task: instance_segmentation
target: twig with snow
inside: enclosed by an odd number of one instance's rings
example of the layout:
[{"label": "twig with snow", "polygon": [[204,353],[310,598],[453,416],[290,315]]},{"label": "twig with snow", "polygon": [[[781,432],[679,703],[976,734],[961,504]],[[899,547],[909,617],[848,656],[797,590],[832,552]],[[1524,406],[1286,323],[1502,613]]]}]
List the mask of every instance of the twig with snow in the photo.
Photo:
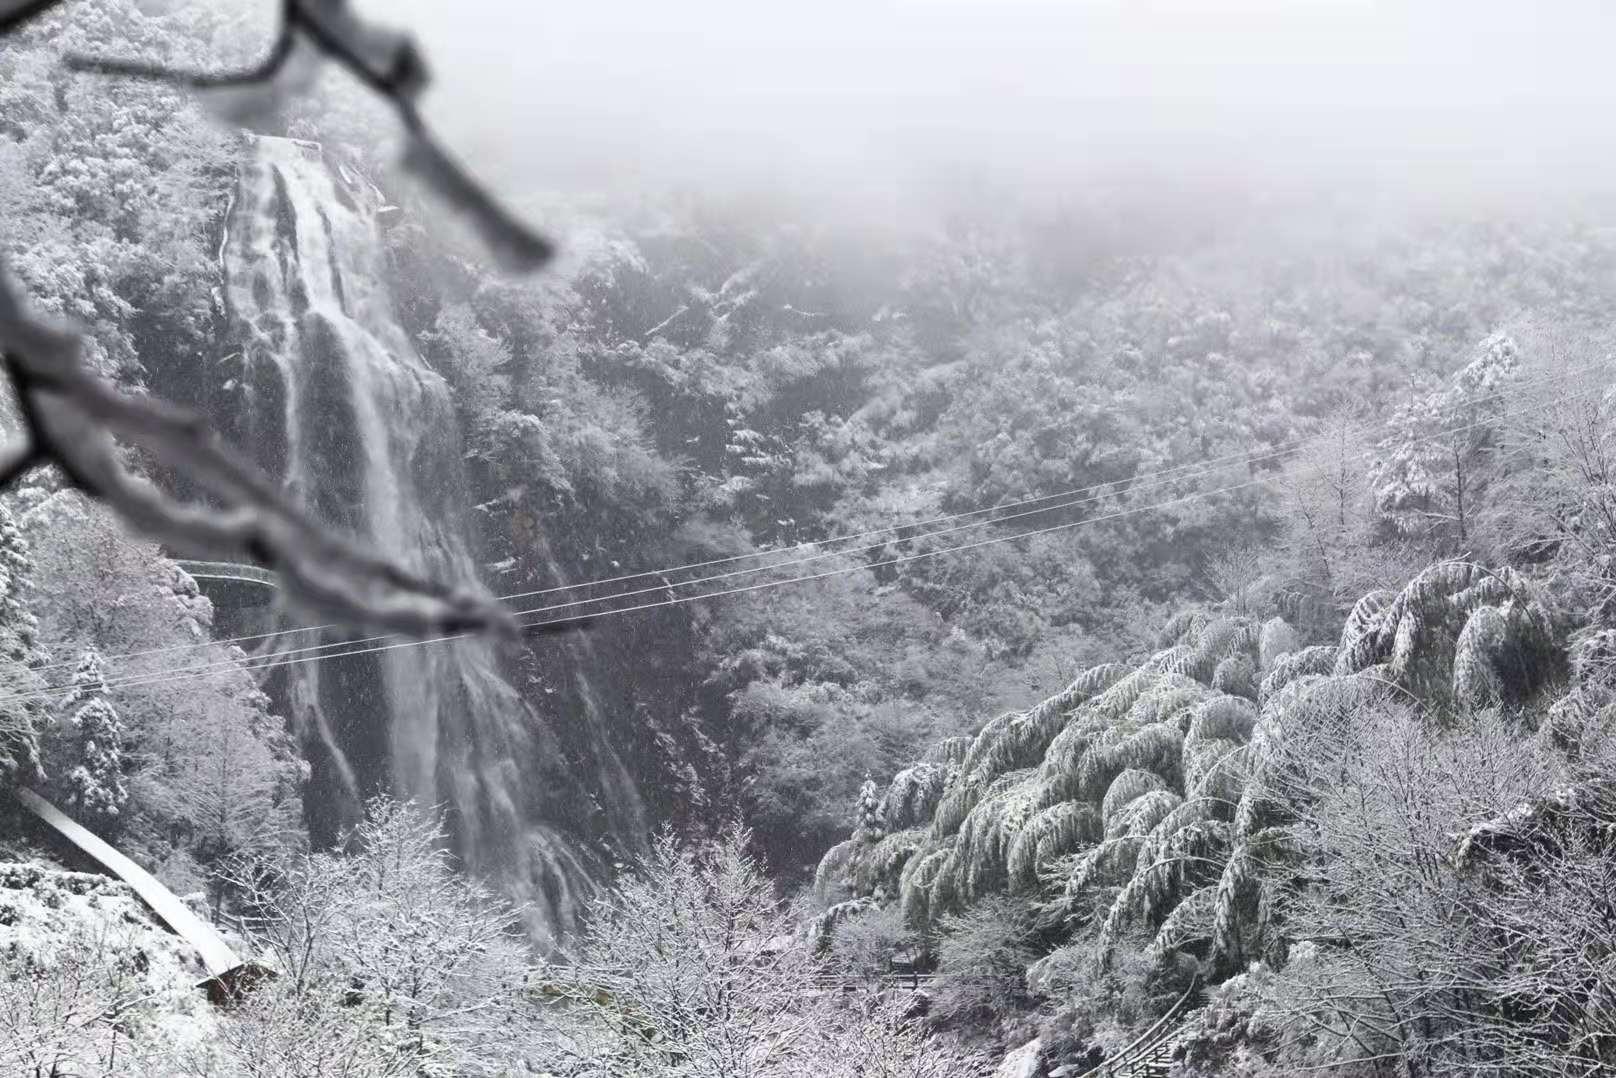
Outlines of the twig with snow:
[{"label": "twig with snow", "polygon": [[[111,57],[69,56],[67,64],[75,70],[165,82],[198,89],[267,86],[282,72],[299,45],[306,45],[342,66],[389,104],[398,115],[407,135],[403,166],[452,208],[464,213],[500,266],[510,272],[528,272],[545,265],[555,253],[553,245],[500,204],[433,136],[420,115],[417,102],[430,81],[429,70],[412,36],[368,22],[352,11],[347,0],[282,0],[280,28],[265,59],[246,69],[218,72],[185,71],[143,61]],[[58,5],[62,0],[0,0],[0,35]]]},{"label": "twig with snow", "polygon": [[[316,523],[233,450],[195,413],[157,400],[123,395],[88,370],[81,357],[82,339],[77,333],[31,315],[0,265],[0,357],[15,389],[26,432],[19,443],[0,451],[0,489],[10,485],[35,465],[55,464],[73,485],[110,506],[128,525],[182,557],[253,562],[277,571],[291,596],[314,609],[348,621],[411,634],[431,634],[515,628],[510,613],[492,599],[429,581]],[[180,503],[122,466],[113,436],[145,451],[152,460],[188,477],[219,499],[220,509]]]}]

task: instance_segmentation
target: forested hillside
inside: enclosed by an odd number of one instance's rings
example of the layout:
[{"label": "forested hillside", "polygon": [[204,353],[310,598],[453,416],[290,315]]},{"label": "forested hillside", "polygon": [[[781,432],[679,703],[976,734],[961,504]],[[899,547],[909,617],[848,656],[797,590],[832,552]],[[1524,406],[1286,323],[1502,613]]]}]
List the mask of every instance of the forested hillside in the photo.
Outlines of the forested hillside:
[{"label": "forested hillside", "polygon": [[[124,955],[144,938],[58,950],[57,891],[86,923],[125,916],[122,890],[89,882],[18,814],[6,857],[51,862],[4,876],[0,976],[24,1020],[0,1045],[39,1068],[128,1055],[130,1073],[246,1074],[292,1052],[358,1074],[505,1074],[518,1058],[566,1075],[611,1074],[964,1074],[1037,1038],[1027,1075],[1082,1072],[1172,1011],[1180,1074],[1593,1074],[1612,1064],[1609,737],[1616,608],[1616,400],[1609,391],[1616,240],[1594,201],[1400,207],[1357,195],[1097,183],[1062,193],[941,182],[882,225],[799,198],[736,199],[658,188],[631,200],[519,189],[513,199],[564,241],[554,267],[509,277],[435,200],[392,168],[391,119],[361,87],[326,73],[252,100],[70,70],[70,51],[209,67],[256,55],[255,19],[229,6],[83,0],[0,38],[0,248],[30,303],[86,329],[90,365],[124,391],[188,404],[322,522],[457,587],[487,586],[531,630],[510,643],[345,634],[281,599],[260,607],[191,573],[49,467],[0,496],[0,780],[41,793],[191,900],[282,975],[244,1017],[217,1019],[222,1055],[169,1033],[186,975]],[[895,966],[936,977],[923,997],[856,1008],[802,1003],[804,985],[880,980]],[[33,1041],[16,1029],[73,1006],[130,1020],[99,1022]],[[202,496],[183,471],[128,451],[126,464],[172,494]]]},{"label": "forested hillside", "polygon": [[[1144,252],[1108,252],[1075,220],[1058,227],[1035,210],[863,249],[828,228],[779,225],[745,239],[699,215],[642,235],[626,225],[542,307],[519,307],[507,287],[467,280],[438,298],[429,338],[446,371],[497,371],[461,400],[487,491],[491,552],[522,591],[558,582],[521,549],[528,528],[571,537],[562,562],[582,578],[778,549],[787,568],[765,574],[749,561],[713,566],[714,590],[866,563],[870,572],[738,597],[692,620],[670,613],[704,675],[680,688],[682,725],[722,746],[765,847],[787,872],[825,843],[864,772],[888,773],[914,739],[965,732],[972,716],[1038,699],[1096,660],[1141,655],[1159,622],[1188,600],[1215,596],[1241,553],[1282,542],[1301,484],[1315,498],[1321,479],[1287,463],[1365,455],[1346,482],[1376,482],[1385,500],[1420,462],[1398,462],[1402,447],[1495,389],[1486,372],[1475,387],[1442,388],[1496,330],[1549,317],[1577,327],[1594,316],[1611,269],[1607,242],[1592,231],[1452,222],[1405,224],[1372,241],[1335,235],[1325,253],[1254,221],[1267,250],[1238,234]],[[1387,520],[1344,519],[1325,540],[1345,559],[1324,603],[1343,610],[1365,589],[1420,566],[1393,545],[1366,552],[1373,529],[1395,526]],[[951,557],[912,557],[987,538],[1056,527],[1056,531]],[[1003,504],[998,513],[927,523]],[[656,577],[634,585],[659,599]],[[1451,549],[1479,552],[1461,535]]]},{"label": "forested hillside", "polygon": [[[1350,218],[1326,230],[1300,206],[1275,214],[1233,208],[1211,220],[1180,209],[1151,228],[1119,229],[1110,214],[1131,204],[1119,191],[1063,206],[964,201],[931,229],[858,234],[785,207],[732,219],[703,204],[565,208],[570,249],[561,270],[525,283],[496,277],[404,186],[386,232],[402,322],[455,392],[472,476],[481,557],[498,592],[513,593],[777,548],[820,561],[767,574],[748,561],[714,568],[731,588],[1097,517],[1095,525],[707,605],[619,618],[594,630],[598,649],[636,657],[628,706],[659,735],[650,768],[670,810],[698,772],[718,814],[742,805],[782,871],[799,871],[831,840],[864,772],[890,772],[917,739],[966,731],[975,715],[1037,699],[1095,660],[1141,654],[1163,616],[1216,588],[1214,561],[1273,540],[1288,511],[1278,486],[1245,482],[1278,472],[1300,440],[1339,426],[1355,451],[1383,440],[1395,413],[1465,362],[1483,337],[1520,319],[1595,317],[1612,268],[1609,236],[1574,221]],[[125,85],[116,96],[51,67],[58,49],[138,46],[144,32],[180,57],[240,51],[240,29],[191,11],[128,21],[94,8],[7,45],[8,76],[13,264],[45,308],[77,313],[93,326],[103,369],[136,386],[232,416],[245,383],[211,281],[234,181],[234,140],[170,90]],[[364,113],[351,88],[334,85],[322,107],[296,101],[279,121],[290,135],[324,139],[334,161],[385,182],[377,136],[348,144]],[[1010,503],[1013,520],[927,538],[926,520]],[[541,647],[523,678],[541,696],[561,677]],[[795,546],[874,529],[890,530],[829,548]],[[1339,606],[1372,580],[1338,587]],[[1156,513],[1130,510],[1195,494]],[[654,577],[631,588],[657,598]]]},{"label": "forested hillside", "polygon": [[[868,783],[854,810],[854,834],[825,855],[815,880],[825,944],[856,965],[875,940],[936,955],[949,1009],[1009,1036],[1039,1034],[1033,1052],[1049,1064],[1092,1065],[1195,985],[1221,985],[1176,1036],[1184,1074],[1282,1074],[1323,1067],[1359,1073],[1593,1074],[1610,1065],[1602,973],[1610,964],[1608,908],[1610,797],[1610,529],[1611,393],[1600,347],[1563,341],[1547,399],[1512,381],[1516,343],[1495,336],[1449,385],[1399,413],[1426,419],[1429,433],[1374,460],[1350,487],[1319,484],[1353,458],[1336,458],[1321,475],[1288,477],[1298,496],[1281,540],[1254,551],[1217,601],[1189,605],[1166,621],[1143,662],[1096,664],[1034,707],[997,716],[971,736],[941,741],[881,789]],[[1323,583],[1386,570],[1378,552],[1424,567],[1364,593],[1340,617],[1330,614]],[[983,991],[981,973],[1025,966],[1027,993]],[[1489,405],[1447,409],[1486,388]]]}]

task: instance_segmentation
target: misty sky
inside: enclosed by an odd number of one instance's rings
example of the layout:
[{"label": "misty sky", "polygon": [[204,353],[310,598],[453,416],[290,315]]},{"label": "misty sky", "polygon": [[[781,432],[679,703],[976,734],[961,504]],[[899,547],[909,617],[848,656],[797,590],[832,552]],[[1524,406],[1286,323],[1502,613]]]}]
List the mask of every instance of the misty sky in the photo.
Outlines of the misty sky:
[{"label": "misty sky", "polygon": [[1533,190],[1602,188],[1616,173],[1611,107],[1616,101],[1614,6],[1564,0],[1376,3],[1369,0],[700,0],[370,0],[371,10],[422,33],[438,76],[429,110],[455,144],[554,185],[672,183],[877,192],[938,171],[974,172],[1036,190],[1091,175],[1150,173],[1179,179],[1274,183],[1340,178],[1392,188]]}]

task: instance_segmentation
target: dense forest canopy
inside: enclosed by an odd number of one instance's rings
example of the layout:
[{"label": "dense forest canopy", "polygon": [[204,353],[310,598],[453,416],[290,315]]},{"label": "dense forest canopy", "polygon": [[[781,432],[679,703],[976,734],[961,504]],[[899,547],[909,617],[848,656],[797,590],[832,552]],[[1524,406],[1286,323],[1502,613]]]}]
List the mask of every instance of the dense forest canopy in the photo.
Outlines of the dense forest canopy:
[{"label": "dense forest canopy", "polygon": [[[819,26],[736,67],[776,108],[692,99],[671,87],[663,12],[618,41],[610,64],[670,93],[614,127],[623,90],[602,85],[566,116],[518,91],[556,90],[603,58],[582,40],[599,13],[568,11],[531,59],[575,46],[572,66],[505,76],[467,68],[468,30],[418,13],[449,59],[433,121],[561,253],[542,273],[511,276],[437,193],[399,171],[396,118],[368,87],[299,55],[273,93],[205,92],[72,70],[70,53],[220,70],[260,54],[266,13],[228,4],[78,0],[0,37],[0,252],[32,307],[83,328],[87,365],[125,393],[187,404],[318,522],[425,577],[504,599],[525,636],[408,639],[321,626],[292,589],[140,539],[57,468],[35,469],[0,498],[0,781],[41,795],[192,902],[254,970],[234,1010],[201,1004],[184,948],[7,796],[0,872],[0,1060],[34,1074],[938,1075],[1076,1075],[1144,1035],[1177,1074],[1594,1074],[1611,1065],[1611,738],[1616,642],[1616,398],[1609,389],[1616,248],[1597,169],[1516,192],[1525,159],[1567,122],[1523,125],[1534,97],[1511,97],[1495,116],[1517,142],[1465,171],[1398,154],[1430,133],[1422,120],[1340,123],[1328,153],[1177,166],[1239,134],[1191,108],[1208,142],[1171,141],[1171,97],[1071,119],[1093,153],[1079,164],[1041,102],[989,139],[1005,56],[982,58],[954,128],[915,135],[945,92],[933,67],[845,60],[849,98],[907,79],[917,98],[861,118],[834,107],[809,116],[793,78],[831,79]],[[1030,38],[1074,28],[1049,14],[1009,21],[991,40],[1027,51],[1027,86],[1051,88],[1056,67]],[[183,465],[127,447],[122,464],[177,498],[209,497]],[[1277,15],[1264,44],[1304,67],[1342,14],[1307,29]],[[911,31],[941,65],[968,39],[969,13]],[[1206,97],[1238,114],[1271,90],[1265,66],[1249,85],[1213,76]],[[761,31],[734,12],[674,68]],[[1519,66],[1492,72],[1503,93],[1548,72],[1527,34]],[[1407,64],[1357,103],[1421,98]],[[797,144],[758,167],[761,132],[797,119]],[[884,7],[866,25],[869,49],[911,32]],[[1102,16],[1120,58],[1137,54],[1141,26]],[[1297,108],[1333,101],[1327,79],[1296,76]],[[1135,121],[1146,168],[1100,136]],[[637,164],[602,176],[603,161],[643,135]],[[858,157],[886,123],[900,133],[889,157]],[[1373,178],[1391,160],[1410,170],[1394,193]],[[1462,107],[1445,145],[1476,147]],[[1477,70],[1454,68],[1453,94],[1476,91]],[[1184,78],[1171,36],[1154,62]],[[1251,138],[1291,128],[1251,112]],[[1477,40],[1505,24],[1482,4]]]}]

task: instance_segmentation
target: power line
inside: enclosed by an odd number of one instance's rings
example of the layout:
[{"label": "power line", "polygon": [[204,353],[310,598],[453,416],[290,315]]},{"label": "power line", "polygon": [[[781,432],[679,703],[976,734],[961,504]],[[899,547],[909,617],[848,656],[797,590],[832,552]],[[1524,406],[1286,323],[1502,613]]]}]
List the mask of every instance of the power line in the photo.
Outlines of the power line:
[{"label": "power line", "polygon": [[[1128,484],[1125,490],[1114,490],[1110,493],[1130,493],[1142,483],[1191,478],[1228,465],[1253,464],[1303,448],[1332,435],[1326,434],[1291,440],[1256,455],[1244,450],[1121,479],[970,511],[858,532],[816,541],[807,541],[781,550],[752,552],[667,568],[649,570],[586,582],[556,586],[499,597],[505,600],[569,591],[652,576],[659,576],[826,545],[909,528],[916,528],[994,513],[1006,509],[1018,509],[1043,502],[1106,492],[1106,488]],[[1516,394],[1523,390],[1573,378],[1590,372],[1607,363],[1607,359],[1557,373],[1514,383],[1504,389],[1475,398],[1476,404]],[[1344,428],[1349,433],[1363,433],[1388,425],[1385,421],[1371,420]],[[1064,507],[1051,506],[1033,512],[1040,513]],[[1007,515],[996,520],[1015,519]],[[1029,511],[1015,516],[1034,515]]]},{"label": "power line", "polygon": [[[773,550],[763,550],[663,568],[497,596],[495,600],[504,601],[585,589],[650,577],[663,577],[682,572],[828,546],[866,537],[960,520],[1051,501],[1058,503],[945,530],[898,537],[902,542],[1070,508],[1171,481],[1197,478],[1221,467],[1242,464],[1250,466],[1276,458],[1305,447],[1313,439],[1299,439],[1255,455],[1231,454],[1062,492],[976,510],[856,532]],[[296,633],[341,628],[336,622],[277,630],[216,640],[104,655],[108,661],[251,642]],[[691,580],[672,582],[587,600],[617,598],[643,594],[792,565],[855,552],[854,547],[842,550],[820,552],[805,559],[784,561]],[[76,665],[76,659],[42,663],[40,670]],[[390,638],[390,634],[347,641],[353,643]],[[865,550],[884,547],[889,540],[858,549]],[[1060,501],[1085,494],[1095,495],[1073,501]]]},{"label": "power line", "polygon": [[[302,632],[310,632],[341,627],[335,623],[322,625],[295,627],[269,631],[259,634],[232,637],[125,652],[102,654],[103,661],[108,662],[146,657],[177,652],[201,650],[213,647],[227,647],[232,645]],[[76,666],[79,659],[49,661],[32,669],[45,670]]]},{"label": "power line", "polygon": [[[747,593],[778,585],[803,582],[888,566],[1111,520],[1261,484],[1267,479],[1255,479],[1210,491],[1198,492],[1151,505],[1134,507],[1114,513],[982,541],[781,580],[605,610],[577,616],[527,623],[524,628],[550,629],[619,613],[635,612],[730,595]],[[417,640],[397,641],[372,647],[355,646],[393,638],[375,637],[336,642],[268,656],[242,663],[232,660],[176,670],[151,672],[110,681],[108,686],[127,687],[151,685],[235,669],[259,670],[300,663],[390,650],[463,638],[473,634],[464,633]],[[1415,444],[1449,436],[1493,422],[1489,419],[1466,424],[1415,440]],[[547,613],[579,605],[573,602],[516,611],[516,617]],[[63,691],[69,685],[16,695],[21,698]],[[626,595],[603,596],[591,602],[607,603]],[[331,651],[338,648],[350,648],[330,654],[308,654],[293,658],[301,653]],[[0,696],[0,703],[15,698]]]},{"label": "power line", "polygon": [[[976,543],[913,554],[873,563],[864,563],[781,580],[763,582],[623,607],[522,624],[522,630],[549,628],[621,614],[632,613],[812,581],[914,561],[1124,517],[1263,483],[1267,479],[1257,479],[1210,491],[1193,493],[1176,499],[1037,530],[983,540]],[[175,681],[189,680],[235,669],[255,672],[293,665],[435,644],[473,637],[472,633],[459,633],[414,640],[404,640],[318,655],[276,655],[245,663],[228,662],[176,671],[151,673],[107,682],[108,688],[150,687]],[[60,692],[47,689],[0,698],[0,703]],[[515,612],[519,617],[553,610],[543,606]],[[599,602],[609,602],[612,597],[603,597]],[[352,641],[347,644],[360,644],[368,641]]]},{"label": "power line", "polygon": [[[1252,466],[1272,461],[1333,436],[1329,433],[1296,440],[1252,455],[1231,454],[1065,492],[1003,504],[989,508],[863,531],[812,543],[800,543],[786,551],[825,546],[863,537],[959,520],[1092,492],[1094,496],[1045,506],[950,528],[897,537],[897,541],[914,541],[1099,502],[1111,497],[1177,481],[1198,478],[1230,465]],[[564,603],[561,607],[575,607],[654,593],[815,562],[829,558],[883,549],[892,539],[862,547],[823,551],[804,558],[787,560],[712,575]],[[773,556],[783,551],[757,552],[591,581],[499,596],[502,601],[583,589],[652,576],[665,576],[687,570]],[[281,629],[260,634],[104,656],[108,661],[243,643],[338,627],[332,624]],[[1572,378],[1598,367],[1597,363],[1528,382],[1517,383],[1505,390],[1477,398],[1479,403]],[[277,657],[326,651],[334,648],[391,639],[393,634],[381,634],[278,652]],[[1387,424],[1374,421],[1344,429],[1348,435],[1363,434]],[[74,664],[70,661],[43,664],[41,670]],[[238,665],[232,660],[210,664],[217,667]]]},{"label": "power line", "polygon": [[[573,608],[666,592],[727,579],[790,568],[816,562],[885,549],[894,539],[878,543],[819,553],[801,558],[775,562],[691,579],[535,608],[542,611]],[[1106,494],[1057,504],[986,520],[897,538],[905,542],[951,534],[993,524],[1090,504],[1104,500]],[[396,634],[381,634],[313,645],[277,652],[275,658],[314,653],[394,638]],[[199,671],[215,668],[234,668],[241,664],[228,658],[185,669]],[[214,641],[211,645],[224,646],[247,639],[262,639],[280,634],[267,633],[252,637],[240,637]],[[1248,466],[1274,458],[1292,450],[1270,452],[1244,461]],[[498,597],[507,600],[567,589],[545,589]],[[1208,466],[1197,473],[1187,473],[1177,479],[1196,478],[1216,470]],[[193,644],[165,650],[194,650],[211,644]],[[1154,481],[1134,484],[1130,491],[1159,484]],[[515,611],[517,617],[534,611]],[[310,631],[290,629],[281,632]],[[106,656],[110,659],[128,656]]]},{"label": "power line", "polygon": [[[523,630],[546,630],[618,614],[626,614],[750,592],[891,566],[1105,522],[1256,486],[1268,482],[1268,478],[1258,478],[1207,491],[1196,492],[1149,505],[1132,507],[1108,514],[954,546],[788,578],[565,617],[524,623]],[[145,687],[198,677],[230,669],[256,671],[356,655],[376,653],[467,638],[474,634],[461,633],[417,640],[396,641],[371,647],[354,647],[377,639],[338,642],[305,651],[350,647],[349,651],[294,657],[296,651],[241,663],[233,661],[174,671],[157,671],[107,682],[109,687]],[[1412,440],[1414,444],[1441,439],[1497,421],[1495,416]],[[515,611],[517,617],[549,613],[579,604],[566,603]],[[0,702],[50,695],[60,691],[59,687],[0,697]],[[1604,387],[1599,387],[1549,403],[1560,404],[1602,391]],[[604,596],[592,601],[606,603],[625,596]],[[1517,414],[1535,410],[1529,407],[1516,410]]]}]

